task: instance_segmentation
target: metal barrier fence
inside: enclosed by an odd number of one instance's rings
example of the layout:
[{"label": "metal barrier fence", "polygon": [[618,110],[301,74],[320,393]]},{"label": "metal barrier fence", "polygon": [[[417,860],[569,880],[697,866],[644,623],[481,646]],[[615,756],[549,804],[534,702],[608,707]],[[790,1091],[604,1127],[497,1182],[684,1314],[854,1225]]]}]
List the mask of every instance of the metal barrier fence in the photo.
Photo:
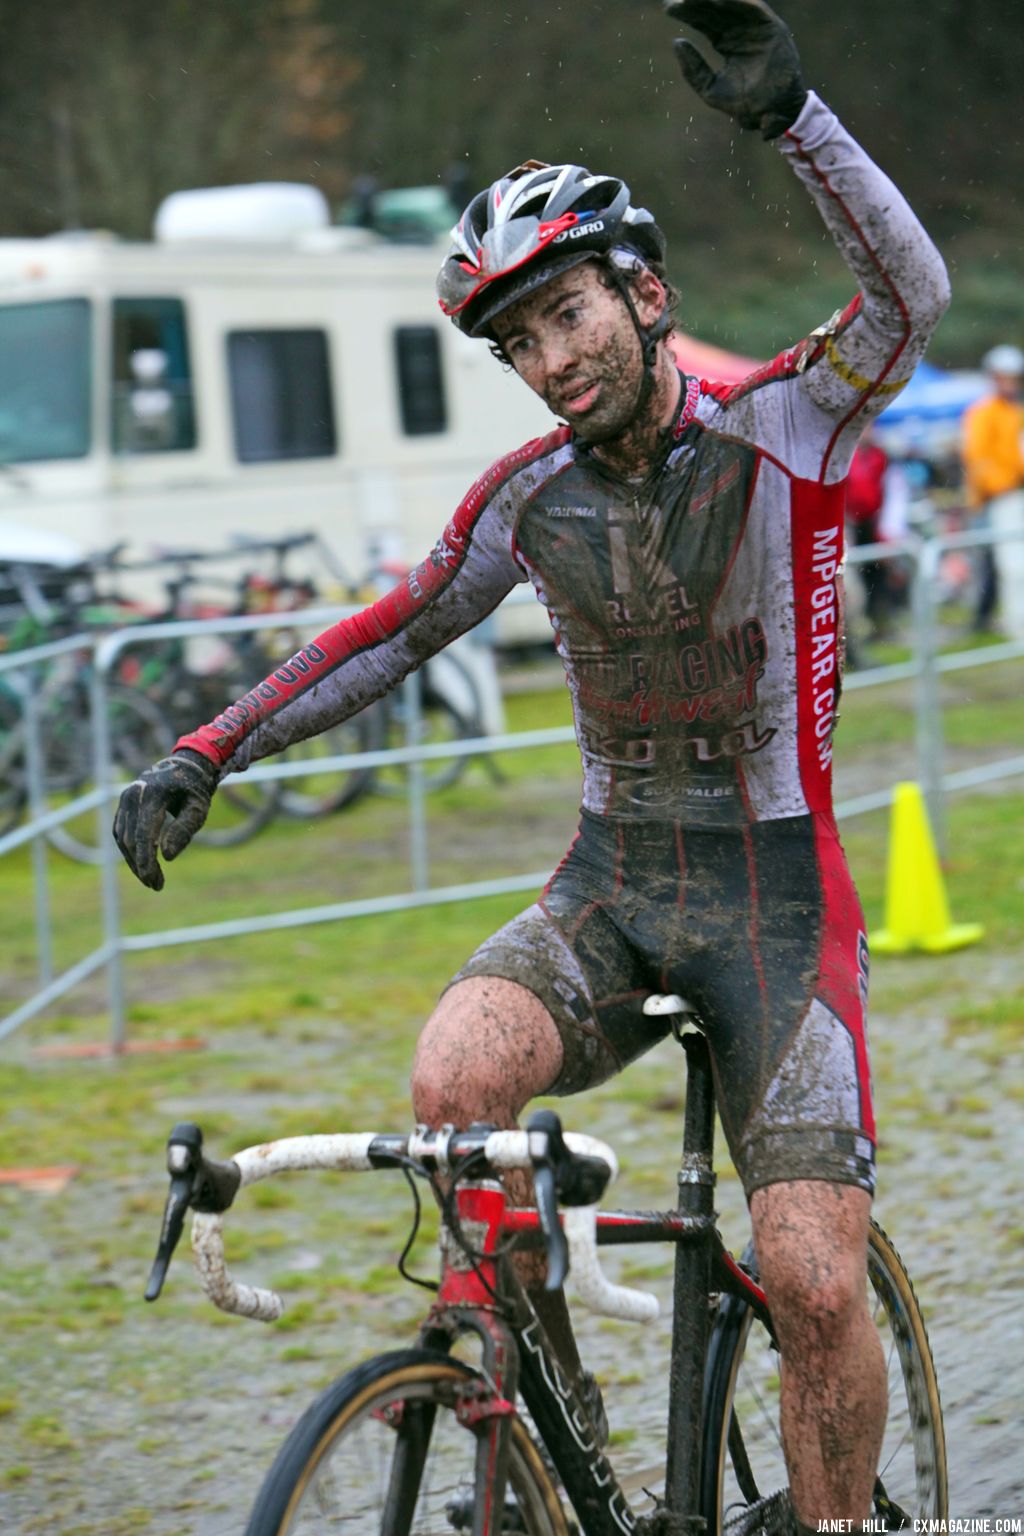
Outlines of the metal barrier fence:
[{"label": "metal barrier fence", "polygon": [[[120,856],[110,834],[111,806],[121,786],[115,780],[108,723],[107,692],[111,671],[124,648],[144,643],[301,626],[312,633],[349,612],[336,607],[273,615],[133,626],[99,637],[80,635],[0,658],[0,678],[21,673],[28,821],[0,838],[0,857],[31,844],[38,979],[36,991],[0,1021],[1,1040],[101,968],[106,969],[112,1047],[118,1050],[125,1042],[124,956],[149,950],[470,899],[535,890],[548,879],[549,870],[442,887],[430,885],[424,764],[436,760],[568,743],[575,739],[572,726],[496,735],[434,745],[421,745],[420,680],[415,672],[404,682],[406,745],[401,748],[317,759],[317,773],[393,765],[406,765],[409,830],[409,890],[391,895],[301,908],[271,914],[140,934],[124,932],[119,891]],[[864,546],[847,552],[848,565],[899,559],[911,567],[912,660],[847,673],[843,689],[852,692],[901,681],[915,682],[915,777],[923,786],[940,846],[944,837],[945,795],[1024,773],[1024,754],[946,774],[943,767],[943,722],[939,682],[942,674],[1024,657],[1024,638],[943,656],[938,651],[937,577],[942,558],[952,551],[1024,539],[1024,529],[1008,533],[982,530],[952,536]],[[92,652],[90,683],[94,788],[59,807],[47,808],[41,731],[34,684],[45,665],[70,652]],[[54,969],[46,836],[53,827],[95,810],[100,851],[103,940],[93,951],[57,975]],[[310,772],[308,761],[275,761],[248,770],[247,780],[298,778]],[[893,795],[888,789],[838,802],[835,814],[844,818],[887,807]]]}]

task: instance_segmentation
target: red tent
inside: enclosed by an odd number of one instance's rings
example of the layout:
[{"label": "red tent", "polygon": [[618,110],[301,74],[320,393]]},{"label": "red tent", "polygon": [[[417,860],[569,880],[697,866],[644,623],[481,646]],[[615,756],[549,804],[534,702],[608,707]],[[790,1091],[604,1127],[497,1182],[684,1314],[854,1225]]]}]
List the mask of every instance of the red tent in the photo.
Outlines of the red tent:
[{"label": "red tent", "polygon": [[726,350],[677,332],[670,337],[669,344],[681,369],[686,373],[710,381],[737,383],[761,365],[758,361]]}]

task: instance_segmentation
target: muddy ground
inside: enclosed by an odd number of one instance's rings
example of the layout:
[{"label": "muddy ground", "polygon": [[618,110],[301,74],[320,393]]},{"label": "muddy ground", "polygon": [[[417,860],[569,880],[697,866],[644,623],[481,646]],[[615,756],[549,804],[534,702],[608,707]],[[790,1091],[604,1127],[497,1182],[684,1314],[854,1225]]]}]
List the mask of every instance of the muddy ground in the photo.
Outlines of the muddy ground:
[{"label": "muddy ground", "polygon": [[[0,1451],[0,1528],[5,1532],[236,1536],[274,1449],[303,1405],[331,1376],[371,1351],[408,1342],[422,1293],[390,1290],[390,1222],[401,1226],[407,1195],[383,1180],[352,1179],[334,1223],[307,1205],[262,1213],[274,1226],[238,1271],[251,1277],[287,1274],[292,1321],[270,1328],[213,1314],[192,1297],[187,1263],[176,1263],[166,1302],[149,1309],[139,1299],[159,1203],[150,1166],[125,1175],[117,1189],[7,1195],[4,1222],[19,1265],[83,1264],[82,1314],[55,1318],[27,1353],[19,1336],[7,1333],[8,1371],[30,1394],[35,1431],[29,1451],[21,1438],[16,1464]],[[925,1306],[945,1407],[950,1463],[951,1513],[964,1516],[1024,1514],[1024,1457],[1021,1453],[1020,1169],[1024,1164],[1024,1120],[1010,1064],[985,1033],[952,1037],[942,1018],[874,1019],[875,1072],[882,1139],[879,1215],[904,1255]],[[676,1048],[665,1045],[617,1093],[601,1090],[587,1117],[566,1117],[613,1140],[625,1164],[617,1203],[670,1204],[679,1123]],[[628,1448],[633,1465],[656,1462],[664,1421],[642,1378],[659,1378],[667,1352],[668,1323],[632,1328],[583,1317],[583,1349],[604,1380],[613,1430],[637,1431]],[[324,1101],[337,1040],[304,1025],[290,1052],[286,1077],[305,1085],[297,1100],[312,1112]],[[92,1271],[71,1234],[98,1230],[136,1210],[139,1238],[114,1263]],[[160,1103],[164,1118],[244,1111],[213,1069],[200,1101]],[[266,1071],[261,1108],[273,1108],[281,1047],[255,1037],[236,1041],[254,1075]],[[734,1179],[724,1177],[718,1199],[728,1240],[742,1243],[742,1199]],[[631,1253],[633,1265],[650,1262],[644,1281],[667,1293],[667,1270],[656,1251],[644,1249]],[[245,1260],[253,1223],[239,1216],[239,1256]],[[105,1312],[103,1296],[125,1298],[124,1310]],[[86,1193],[90,1202],[86,1223],[74,1203]],[[1000,961],[1022,979],[1024,961]],[[280,1099],[297,1106],[282,1080]]]},{"label": "muddy ground", "polygon": [[[368,1353],[411,1343],[424,1295],[393,1277],[410,1203],[401,1180],[358,1179],[326,1189],[308,1174],[301,1193],[239,1213],[229,1250],[243,1279],[284,1281],[289,1312],[272,1328],[218,1315],[197,1295],[185,1254],[175,1264],[165,1298],[154,1308],[140,1300],[162,1206],[160,1137],[174,1119],[195,1117],[248,1127],[287,1113],[290,1131],[330,1108],[350,1035],[342,994],[337,1015],[282,1021],[279,1031],[219,1034],[190,1087],[144,1100],[157,1131],[112,1181],[85,1176],[50,1194],[0,1190],[0,1473],[0,1532],[29,1536],[240,1536],[261,1479],[287,1429],[317,1390]],[[925,1309],[945,1408],[953,1516],[1024,1516],[1024,1449],[1021,1444],[1024,1325],[1019,1304],[1024,1221],[1019,1211],[1024,1128],[1015,1032],[958,1029],[940,1007],[913,1006],[872,1018],[873,1062],[881,1140],[878,1215],[904,1256]],[[605,1135],[621,1154],[623,1173],[615,1204],[671,1205],[681,1117],[681,1067],[675,1047],[665,1046],[588,1100],[562,1107],[568,1125]],[[663,1380],[669,1333],[667,1321],[642,1329],[583,1317],[580,1322],[583,1355],[603,1380],[612,1427],[630,1468],[654,1466],[664,1441],[663,1403],[648,1383]],[[571,805],[538,800],[516,784],[504,809],[517,827],[514,868],[548,869],[572,831]],[[1009,995],[1024,987],[1024,956],[986,947],[943,960],[951,997]],[[178,952],[150,982],[150,997],[215,991],[230,984],[230,957]],[[492,811],[463,815],[434,853],[439,884],[492,835]],[[407,1086],[392,1057],[367,1129],[403,1129]],[[737,1249],[745,1243],[742,1193],[724,1165],[717,1196],[726,1238]],[[837,799],[889,784],[895,768],[881,752],[867,769],[838,770]],[[659,1250],[632,1250],[628,1275],[668,1296],[669,1267]],[[914,961],[885,961],[893,993],[915,991]],[[112,1064],[81,1064],[78,1091],[101,1093]],[[46,1032],[34,1031],[9,1047],[24,1061]],[[80,990],[83,1007],[103,1005],[99,981]],[[416,1266],[429,1274],[430,1252],[424,1248]]]}]

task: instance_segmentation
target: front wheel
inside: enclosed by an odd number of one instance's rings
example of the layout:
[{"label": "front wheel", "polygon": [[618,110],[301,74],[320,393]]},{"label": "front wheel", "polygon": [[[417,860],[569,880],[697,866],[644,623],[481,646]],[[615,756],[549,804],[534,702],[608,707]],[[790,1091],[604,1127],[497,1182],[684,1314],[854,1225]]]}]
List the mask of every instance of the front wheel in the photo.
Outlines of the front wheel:
[{"label": "front wheel", "polygon": [[[326,1390],[296,1423],[267,1476],[246,1530],[246,1536],[312,1536],[339,1529],[395,1536],[450,1536],[460,1528],[474,1487],[477,1440],[472,1430],[459,1423],[454,1410],[470,1385],[480,1380],[477,1372],[443,1354],[416,1349],[379,1356],[352,1370]],[[518,1507],[516,1530],[527,1536],[569,1536],[562,1506],[539,1453],[520,1419],[512,1419],[508,1482]]]},{"label": "front wheel", "polygon": [[[790,1502],[778,1415],[780,1396],[779,1353],[767,1331],[740,1297],[730,1296],[721,1303],[710,1342],[705,1380],[701,1502],[709,1536],[746,1536],[750,1533],[790,1533]],[[907,1270],[885,1232],[872,1221],[868,1249],[868,1306],[881,1335],[888,1374],[888,1415],[876,1481],[873,1515],[894,1530],[917,1519],[944,1518],[947,1514],[947,1476],[944,1430],[937,1380],[924,1322]]]}]

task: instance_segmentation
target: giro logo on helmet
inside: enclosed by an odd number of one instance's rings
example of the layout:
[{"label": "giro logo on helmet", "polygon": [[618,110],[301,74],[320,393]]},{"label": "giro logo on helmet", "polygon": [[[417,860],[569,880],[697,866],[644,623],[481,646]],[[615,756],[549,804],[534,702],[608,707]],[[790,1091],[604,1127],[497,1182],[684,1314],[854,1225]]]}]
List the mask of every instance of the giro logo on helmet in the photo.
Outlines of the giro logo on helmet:
[{"label": "giro logo on helmet", "polygon": [[603,218],[573,227],[555,236],[551,243],[557,244],[567,240],[575,240],[592,233],[598,233],[606,227]]}]

